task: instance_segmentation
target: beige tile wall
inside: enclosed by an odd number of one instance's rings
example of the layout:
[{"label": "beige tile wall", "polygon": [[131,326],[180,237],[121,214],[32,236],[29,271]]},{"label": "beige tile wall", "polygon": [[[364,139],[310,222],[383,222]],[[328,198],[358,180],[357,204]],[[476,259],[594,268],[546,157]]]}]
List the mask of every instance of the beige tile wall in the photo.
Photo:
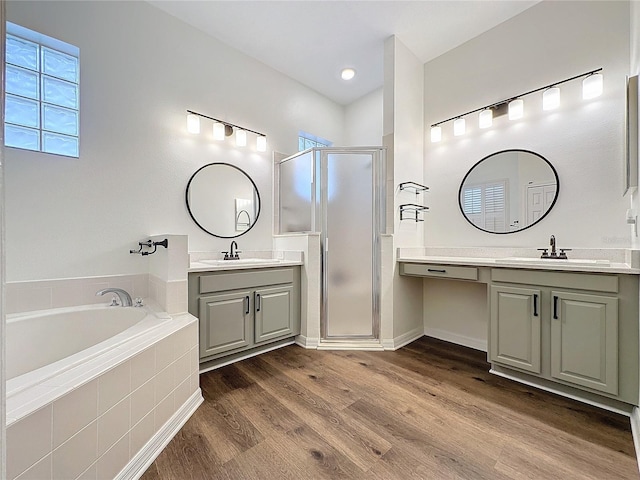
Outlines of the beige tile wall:
[{"label": "beige tile wall", "polygon": [[7,476],[9,480],[47,479],[112,479],[189,399],[199,389],[198,362],[198,340],[197,321],[191,317],[186,325],[158,342],[115,366],[103,375],[84,384],[35,412],[11,424],[7,430]]}]

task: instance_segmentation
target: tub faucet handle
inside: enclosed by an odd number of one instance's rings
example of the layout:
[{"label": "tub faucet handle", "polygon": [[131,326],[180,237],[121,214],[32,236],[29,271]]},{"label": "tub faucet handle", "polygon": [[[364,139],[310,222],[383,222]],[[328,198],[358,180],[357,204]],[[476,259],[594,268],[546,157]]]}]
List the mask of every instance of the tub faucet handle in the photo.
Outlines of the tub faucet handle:
[{"label": "tub faucet handle", "polygon": [[109,306],[119,306],[118,300],[116,295],[115,294],[112,298],[111,303],[110,302]]},{"label": "tub faucet handle", "polygon": [[143,299],[140,297],[136,297],[134,301],[135,301],[134,306],[135,307],[141,307],[145,304],[143,304]]}]

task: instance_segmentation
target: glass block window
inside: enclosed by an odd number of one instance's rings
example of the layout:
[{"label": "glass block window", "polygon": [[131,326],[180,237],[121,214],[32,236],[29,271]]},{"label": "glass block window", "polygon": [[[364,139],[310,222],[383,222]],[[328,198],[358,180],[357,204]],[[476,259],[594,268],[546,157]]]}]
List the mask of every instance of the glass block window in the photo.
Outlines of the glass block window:
[{"label": "glass block window", "polygon": [[5,146],[79,158],[79,48],[8,22],[6,41],[6,55],[5,132]]},{"label": "glass block window", "polygon": [[302,131],[299,131],[299,145],[298,150],[301,151],[316,147],[330,147],[333,143],[329,141],[315,136]]}]

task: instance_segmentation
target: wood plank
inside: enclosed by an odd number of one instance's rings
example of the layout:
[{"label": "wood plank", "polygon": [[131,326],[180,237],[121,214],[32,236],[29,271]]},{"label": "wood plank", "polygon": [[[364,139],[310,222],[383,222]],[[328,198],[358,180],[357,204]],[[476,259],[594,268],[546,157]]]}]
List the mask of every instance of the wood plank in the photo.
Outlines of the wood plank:
[{"label": "wood plank", "polygon": [[488,374],[486,354],[441,341],[424,337],[395,352],[312,351],[290,346],[201,375],[201,383],[205,401],[143,476],[143,480],[232,479],[398,479],[574,479],[638,479],[638,472],[628,418]]}]

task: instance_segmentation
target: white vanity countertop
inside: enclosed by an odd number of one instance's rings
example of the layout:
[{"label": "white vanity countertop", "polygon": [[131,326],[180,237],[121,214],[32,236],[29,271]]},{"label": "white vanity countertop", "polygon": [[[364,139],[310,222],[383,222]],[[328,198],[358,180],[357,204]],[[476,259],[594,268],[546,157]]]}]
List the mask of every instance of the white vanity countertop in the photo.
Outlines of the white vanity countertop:
[{"label": "white vanity countertop", "polygon": [[[486,254],[493,254],[493,256],[472,256],[468,253],[479,253],[479,249],[460,248],[460,252],[449,249],[422,249],[424,254],[417,248],[405,249],[398,249],[397,262],[404,262],[500,268],[512,268],[532,270],[543,270],[573,272],[604,273],[633,274],[640,274],[640,268],[633,265],[631,252],[597,250],[589,251],[585,249],[581,251],[579,256],[570,256],[568,261],[558,260],[547,260],[530,256],[528,252],[516,250],[484,249]],[[428,250],[437,250],[432,253]]]},{"label": "white vanity countertop", "polygon": [[274,259],[270,260],[266,259],[258,259],[261,261],[245,261],[241,260],[237,261],[233,260],[223,261],[214,261],[210,262],[204,261],[192,261],[187,272],[229,271],[232,270],[237,270],[271,268],[290,266],[298,266],[304,263],[300,260],[282,260]]},{"label": "white vanity countertop", "polygon": [[303,252],[299,251],[245,251],[240,255],[240,259],[236,260],[224,260],[214,252],[190,252],[189,256],[190,260],[190,267],[187,272],[223,271],[265,268],[272,268],[303,265]]}]

